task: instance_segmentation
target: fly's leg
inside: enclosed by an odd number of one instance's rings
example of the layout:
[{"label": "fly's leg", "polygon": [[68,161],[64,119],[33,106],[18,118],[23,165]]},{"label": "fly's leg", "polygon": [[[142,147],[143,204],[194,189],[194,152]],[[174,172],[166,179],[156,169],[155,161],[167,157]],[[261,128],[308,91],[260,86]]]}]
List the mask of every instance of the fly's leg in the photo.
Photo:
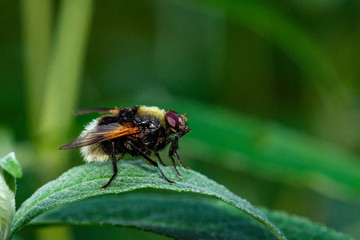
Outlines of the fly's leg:
[{"label": "fly's leg", "polygon": [[170,159],[171,158],[173,166],[175,170],[178,175],[179,178],[182,178],[182,176],[178,171],[174,160],[173,155],[169,155]]},{"label": "fly's leg", "polygon": [[[117,160],[115,156],[115,144],[116,143],[112,142],[112,155],[111,153],[113,168],[113,174],[112,176],[106,184],[102,187],[101,186],[101,190],[103,190],[110,185],[110,184],[116,176],[118,172],[117,165]],[[118,160],[122,158],[123,157],[123,153],[122,155]]]},{"label": "fly's leg", "polygon": [[160,163],[164,166],[166,166],[166,165],[162,160],[158,152],[156,152],[155,155],[158,159]]},{"label": "fly's leg", "polygon": [[175,151],[175,154],[179,163],[182,168],[186,170],[190,170],[191,169],[187,167],[182,164],[180,157],[177,151]]},{"label": "fly's leg", "polygon": [[169,151],[169,155],[173,162],[174,167],[176,171],[177,171],[173,157],[174,153],[176,156],[180,166],[185,169],[188,170],[189,170],[189,168],[184,166],[181,161],[179,154],[177,153],[178,147],[178,137],[175,137],[172,141]]},{"label": "fly's leg", "polygon": [[176,183],[172,181],[167,178],[163,173],[161,169],[158,165],[158,163],[153,160],[143,152],[136,146],[131,142],[129,140],[128,144],[129,143],[133,150],[134,150],[144,158],[152,165],[158,168],[159,171],[163,178],[168,182],[172,184],[174,184]]}]

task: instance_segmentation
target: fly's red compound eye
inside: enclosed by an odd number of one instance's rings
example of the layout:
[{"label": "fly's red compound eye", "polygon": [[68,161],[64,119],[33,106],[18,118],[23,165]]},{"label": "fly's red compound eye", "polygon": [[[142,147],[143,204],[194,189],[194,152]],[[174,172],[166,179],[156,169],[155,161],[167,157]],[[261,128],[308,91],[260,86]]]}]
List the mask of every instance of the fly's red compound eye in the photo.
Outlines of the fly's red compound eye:
[{"label": "fly's red compound eye", "polygon": [[179,127],[179,119],[175,111],[171,110],[167,111],[167,112],[165,117],[167,122],[173,129],[177,130]]}]

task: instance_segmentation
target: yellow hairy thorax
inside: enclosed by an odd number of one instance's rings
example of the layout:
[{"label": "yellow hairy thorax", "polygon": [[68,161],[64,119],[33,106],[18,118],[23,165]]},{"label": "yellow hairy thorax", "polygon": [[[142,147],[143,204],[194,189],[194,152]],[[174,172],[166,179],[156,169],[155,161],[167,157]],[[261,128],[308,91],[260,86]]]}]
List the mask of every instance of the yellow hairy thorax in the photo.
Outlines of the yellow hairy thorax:
[{"label": "yellow hairy thorax", "polygon": [[139,106],[138,110],[138,114],[141,115],[152,115],[156,117],[160,120],[162,125],[164,126],[166,125],[165,120],[165,114],[166,114],[165,110],[159,108],[154,106],[150,107],[146,106]]}]

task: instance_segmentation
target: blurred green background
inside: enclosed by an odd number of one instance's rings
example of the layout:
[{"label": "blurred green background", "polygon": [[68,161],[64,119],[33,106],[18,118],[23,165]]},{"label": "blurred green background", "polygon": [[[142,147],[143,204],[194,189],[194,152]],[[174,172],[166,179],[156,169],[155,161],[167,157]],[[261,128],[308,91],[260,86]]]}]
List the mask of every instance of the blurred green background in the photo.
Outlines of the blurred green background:
[{"label": "blurred green background", "polygon": [[[180,153],[186,165],[228,187],[231,191],[257,205],[306,217],[360,239],[360,90],[360,17],[360,2],[353,0],[276,1],[204,0],[111,1],[67,0],[60,1],[38,0],[8,1],[0,0],[0,99],[0,157],[14,150],[24,170],[24,177],[18,181],[17,207],[42,185],[71,167],[83,163],[77,151],[57,151],[59,147],[77,136],[85,124],[97,115],[74,117],[71,112],[76,109],[99,107],[122,107],[140,104],[153,105],[187,114],[192,132],[180,141]],[[27,228],[20,231],[19,237],[23,239],[100,239],[161,239],[158,235],[137,230],[108,227],[54,227],[45,229]]]}]

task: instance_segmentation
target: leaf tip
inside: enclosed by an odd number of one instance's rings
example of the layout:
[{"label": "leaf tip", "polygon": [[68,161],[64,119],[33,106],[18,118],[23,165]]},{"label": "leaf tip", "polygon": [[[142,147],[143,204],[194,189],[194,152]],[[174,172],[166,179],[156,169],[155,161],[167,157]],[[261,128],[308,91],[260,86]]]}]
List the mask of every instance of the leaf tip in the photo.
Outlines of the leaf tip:
[{"label": "leaf tip", "polygon": [[4,157],[5,158],[0,159],[0,167],[1,167],[11,175],[15,178],[21,178],[23,174],[21,167],[18,161],[17,160],[14,152],[11,152]]}]

